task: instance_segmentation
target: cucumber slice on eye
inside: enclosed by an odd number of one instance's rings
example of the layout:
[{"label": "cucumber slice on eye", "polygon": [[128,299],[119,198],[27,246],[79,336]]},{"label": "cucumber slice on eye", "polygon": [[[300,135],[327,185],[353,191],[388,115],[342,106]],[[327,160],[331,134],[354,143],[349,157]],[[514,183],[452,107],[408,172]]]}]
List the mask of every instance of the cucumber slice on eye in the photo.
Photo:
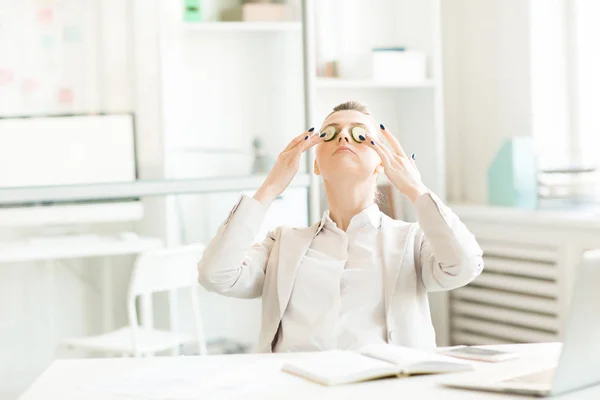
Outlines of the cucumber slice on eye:
[{"label": "cucumber slice on eye", "polygon": [[329,141],[333,139],[336,135],[337,132],[335,127],[334,126],[330,126],[326,128],[322,133],[325,133],[324,140],[325,141]]},{"label": "cucumber slice on eye", "polygon": [[[366,138],[367,132],[363,127],[359,126],[354,126],[351,131],[353,140],[358,143],[363,143]],[[361,138],[362,135],[362,140]]]}]

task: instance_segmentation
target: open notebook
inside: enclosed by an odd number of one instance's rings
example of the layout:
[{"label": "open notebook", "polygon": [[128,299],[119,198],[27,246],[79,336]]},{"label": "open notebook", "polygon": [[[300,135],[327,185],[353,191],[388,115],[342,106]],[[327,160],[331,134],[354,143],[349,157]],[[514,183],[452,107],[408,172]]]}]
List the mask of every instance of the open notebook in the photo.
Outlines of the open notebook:
[{"label": "open notebook", "polygon": [[300,357],[283,365],[282,370],[287,372],[321,384],[329,386],[395,376],[406,376],[418,374],[431,374],[466,371],[473,369],[471,363],[434,353],[388,344],[368,345],[357,351],[326,351]]}]

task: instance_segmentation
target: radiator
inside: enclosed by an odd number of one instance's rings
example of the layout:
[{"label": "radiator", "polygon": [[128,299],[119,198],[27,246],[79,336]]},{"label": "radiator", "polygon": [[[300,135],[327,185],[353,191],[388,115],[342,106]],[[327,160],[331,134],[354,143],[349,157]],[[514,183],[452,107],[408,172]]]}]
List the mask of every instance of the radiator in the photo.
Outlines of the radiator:
[{"label": "radiator", "polygon": [[450,295],[450,330],[452,343],[473,345],[484,344],[537,342],[552,342],[560,340],[561,325],[559,296],[562,285],[559,264],[560,248],[547,244],[526,244],[521,241],[479,239],[479,243],[484,252],[484,272],[466,287],[452,291]]}]

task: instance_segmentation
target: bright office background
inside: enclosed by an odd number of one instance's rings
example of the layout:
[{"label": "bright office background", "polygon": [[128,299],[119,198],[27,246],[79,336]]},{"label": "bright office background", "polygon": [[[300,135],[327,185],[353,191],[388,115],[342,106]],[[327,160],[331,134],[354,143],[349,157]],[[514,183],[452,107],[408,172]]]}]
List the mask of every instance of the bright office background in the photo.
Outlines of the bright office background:
[{"label": "bright office background", "polygon": [[[222,12],[242,3],[237,0],[200,0],[200,20],[184,15],[184,0],[0,0],[0,333],[0,399],[15,399],[55,358],[87,356],[58,346],[64,338],[97,334],[126,325],[125,295],[136,254],[159,243],[169,246],[208,241],[242,192],[251,194],[263,177],[254,173],[255,139],[262,139],[262,153],[272,158],[298,133],[321,122],[333,105],[350,98],[365,102],[417,159],[426,184],[451,205],[477,236],[485,252],[486,272],[466,289],[432,297],[432,308],[439,344],[559,341],[574,270],[581,251],[598,245],[600,221],[597,211],[597,150],[600,145],[600,48],[600,3],[595,0],[345,0],[310,1],[315,10],[308,25],[315,44],[309,57],[315,69],[304,72],[300,0],[288,0],[291,22],[221,22]],[[212,352],[243,351],[255,342],[259,325],[260,301],[226,299],[199,290],[205,334]],[[296,183],[272,207],[261,232],[281,224],[303,225],[314,222],[324,209],[318,181],[303,164]],[[424,79],[373,78],[373,48],[403,47],[426,58]],[[76,202],[1,201],[21,187],[83,184],[99,197]],[[154,326],[191,331],[190,308],[180,299],[158,294],[153,301]],[[497,207],[489,194],[494,163],[500,166],[502,185],[508,180],[521,191],[513,199],[534,196],[539,207]],[[137,182],[147,182],[164,195],[103,199],[101,184],[120,182],[117,191]],[[407,203],[393,194],[387,200],[388,212],[397,218],[413,219]],[[518,138],[514,159],[497,160],[502,148],[511,138]],[[75,248],[80,257],[62,258],[52,252]],[[312,120],[307,123],[306,97],[312,99]],[[102,246],[130,249],[97,254]],[[325,76],[336,61],[338,77]],[[528,185],[533,172],[541,187]],[[181,350],[188,355],[197,352],[192,345]],[[169,313],[169,298],[177,311]],[[530,138],[535,152],[527,151]]]}]

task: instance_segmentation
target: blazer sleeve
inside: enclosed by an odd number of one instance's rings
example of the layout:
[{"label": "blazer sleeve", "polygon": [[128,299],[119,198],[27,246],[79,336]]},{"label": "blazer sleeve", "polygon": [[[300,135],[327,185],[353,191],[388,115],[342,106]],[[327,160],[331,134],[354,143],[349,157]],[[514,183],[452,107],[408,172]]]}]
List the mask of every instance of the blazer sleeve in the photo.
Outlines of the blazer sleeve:
[{"label": "blazer sleeve", "polygon": [[280,229],[278,228],[268,233],[262,243],[253,243],[264,220],[267,208],[253,198],[243,195],[230,212],[228,217],[219,228],[215,236],[207,246],[198,265],[198,279],[200,284],[208,290],[231,297],[246,298],[254,298],[261,296],[264,281],[267,262],[274,244],[280,233]]},{"label": "blazer sleeve", "polygon": [[421,240],[417,242],[416,261],[422,282],[428,291],[437,291],[453,289],[466,285],[478,276],[483,269],[482,251],[474,236],[451,210],[433,193],[427,193],[420,196],[415,203],[415,209],[419,227]]}]

